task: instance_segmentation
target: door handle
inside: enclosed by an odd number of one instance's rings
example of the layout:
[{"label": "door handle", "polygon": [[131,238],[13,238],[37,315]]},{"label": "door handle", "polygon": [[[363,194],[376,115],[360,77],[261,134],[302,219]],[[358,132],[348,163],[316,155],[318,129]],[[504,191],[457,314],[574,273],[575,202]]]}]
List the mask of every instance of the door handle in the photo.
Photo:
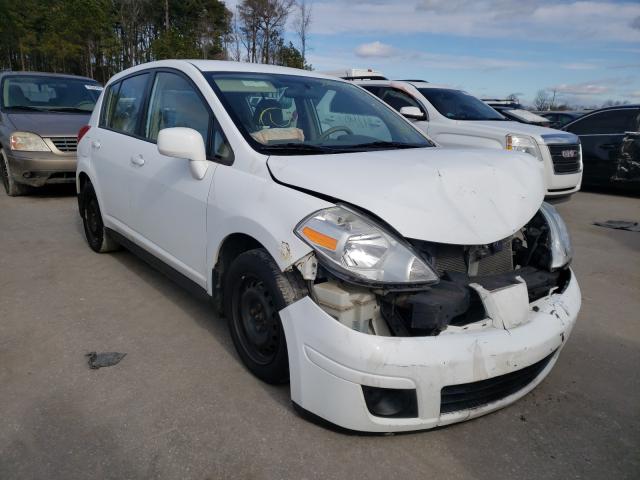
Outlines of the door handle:
[{"label": "door handle", "polygon": [[139,166],[143,166],[145,163],[145,161],[142,155],[140,154],[139,154],[131,157],[130,160],[133,165]]},{"label": "door handle", "polygon": [[612,150],[617,148],[621,145],[614,143],[608,143],[606,144],[601,144],[600,147],[601,148],[605,150]]},{"label": "door handle", "polygon": [[95,141],[92,141],[91,145],[93,149],[97,150],[101,148],[101,143],[97,140],[93,140]]}]

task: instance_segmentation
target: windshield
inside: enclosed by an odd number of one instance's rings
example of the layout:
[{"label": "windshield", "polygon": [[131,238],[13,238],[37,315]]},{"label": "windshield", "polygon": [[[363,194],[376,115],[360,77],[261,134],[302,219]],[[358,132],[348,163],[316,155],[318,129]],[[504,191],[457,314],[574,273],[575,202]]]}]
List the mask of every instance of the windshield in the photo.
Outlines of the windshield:
[{"label": "windshield", "polygon": [[345,82],[302,76],[276,74],[210,72],[205,75],[228,112],[244,136],[255,149],[263,153],[290,154],[308,154],[365,151],[379,149],[416,148],[433,146],[428,140],[401,117],[383,103],[357,86]]},{"label": "windshield", "polygon": [[73,113],[91,113],[102,89],[97,82],[90,80],[67,78],[63,77],[26,75],[22,76],[6,76],[2,85],[2,107],[6,109],[32,111],[65,111]]},{"label": "windshield", "polygon": [[434,88],[419,88],[420,93],[443,115],[454,120],[505,120],[505,118],[492,108],[477,98],[461,90]]}]

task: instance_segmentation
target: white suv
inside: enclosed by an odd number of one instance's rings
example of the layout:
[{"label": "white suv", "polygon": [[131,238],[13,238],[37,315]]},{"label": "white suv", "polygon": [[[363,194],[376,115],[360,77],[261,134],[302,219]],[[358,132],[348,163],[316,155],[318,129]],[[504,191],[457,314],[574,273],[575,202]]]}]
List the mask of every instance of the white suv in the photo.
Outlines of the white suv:
[{"label": "white suv", "polygon": [[564,223],[552,207],[543,203],[544,188],[541,165],[529,155],[497,151],[434,148],[427,138],[387,105],[351,83],[296,69],[217,61],[161,61],[131,68],[110,79],[87,126],[80,133],[77,187],[87,243],[98,253],[124,245],[193,291],[210,295],[215,305],[223,307],[238,354],[251,372],[268,383],[291,382],[291,400],[303,409],[347,429],[379,432],[424,429],[472,418],[506,406],[531,390],[549,373],[572,330],[580,307],[580,290],[570,268],[571,246]]},{"label": "white suv", "polygon": [[529,153],[544,164],[547,197],[567,196],[580,190],[582,175],[582,157],[579,137],[570,133],[509,120],[479,99],[461,90],[416,80],[402,81],[380,80],[356,80],[357,84],[374,94],[415,122],[416,126],[426,133],[437,143],[446,147],[470,147],[504,149]]}]

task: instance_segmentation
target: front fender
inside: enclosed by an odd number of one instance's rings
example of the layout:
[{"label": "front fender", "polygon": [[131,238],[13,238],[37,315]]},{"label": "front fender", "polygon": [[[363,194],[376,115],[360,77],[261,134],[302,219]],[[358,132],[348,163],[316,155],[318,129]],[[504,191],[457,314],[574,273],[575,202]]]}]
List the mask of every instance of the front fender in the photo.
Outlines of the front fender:
[{"label": "front fender", "polygon": [[[207,210],[207,228],[208,238],[207,251],[208,271],[212,272],[225,239],[233,234],[240,233],[250,236],[263,245],[283,271],[310,252],[311,248],[294,234],[294,228],[302,219],[315,211],[332,206],[329,202],[276,183],[270,178],[265,178],[230,167],[221,166],[214,177]],[[212,294],[212,282],[208,281],[208,291]]]}]

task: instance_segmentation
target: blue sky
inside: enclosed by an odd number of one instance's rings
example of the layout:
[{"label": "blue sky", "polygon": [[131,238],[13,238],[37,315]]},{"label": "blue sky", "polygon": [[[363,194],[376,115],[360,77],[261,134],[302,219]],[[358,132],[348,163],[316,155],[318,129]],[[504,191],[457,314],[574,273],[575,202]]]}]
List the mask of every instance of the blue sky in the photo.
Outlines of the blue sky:
[{"label": "blue sky", "polygon": [[[555,89],[560,99],[575,104],[596,105],[610,99],[640,103],[640,1],[632,1],[462,0],[413,0],[399,1],[377,0],[313,0],[312,5],[312,23],[308,43],[308,59],[317,71],[363,66],[378,69],[391,78],[423,78],[431,82],[457,86],[481,97],[502,97],[516,92],[525,103],[530,103],[539,89]],[[297,43],[291,31],[286,36]],[[227,1],[232,9],[236,1]]]}]

